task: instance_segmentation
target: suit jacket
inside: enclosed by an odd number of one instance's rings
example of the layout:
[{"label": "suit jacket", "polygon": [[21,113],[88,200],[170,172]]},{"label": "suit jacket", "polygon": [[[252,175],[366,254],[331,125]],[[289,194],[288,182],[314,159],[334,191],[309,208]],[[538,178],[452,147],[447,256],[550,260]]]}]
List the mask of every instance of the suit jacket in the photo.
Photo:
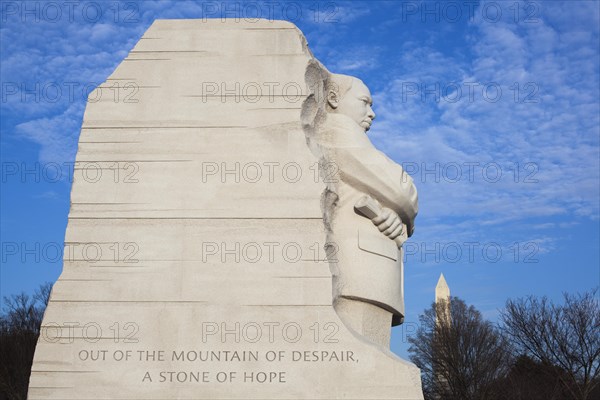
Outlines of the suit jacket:
[{"label": "suit jacket", "polygon": [[326,122],[322,125],[313,141],[322,157],[321,174],[328,186],[323,204],[325,218],[328,229],[329,256],[334,285],[333,289],[334,295],[372,303],[392,312],[395,326],[401,322],[404,315],[402,249],[398,249],[396,243],[383,234],[370,220],[355,211],[354,205],[366,193],[397,213],[405,224],[408,234],[412,234],[418,209],[417,192],[412,179],[400,166],[374,147],[360,126],[344,115],[329,114]]}]

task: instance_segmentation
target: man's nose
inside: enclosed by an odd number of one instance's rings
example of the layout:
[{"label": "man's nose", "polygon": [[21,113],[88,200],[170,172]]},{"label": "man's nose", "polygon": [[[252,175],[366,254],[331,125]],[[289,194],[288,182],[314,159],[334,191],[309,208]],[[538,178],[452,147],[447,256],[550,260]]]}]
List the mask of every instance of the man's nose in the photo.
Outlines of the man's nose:
[{"label": "man's nose", "polygon": [[367,116],[371,118],[373,120],[374,120],[376,115],[375,114],[372,108],[369,106],[368,112]]}]

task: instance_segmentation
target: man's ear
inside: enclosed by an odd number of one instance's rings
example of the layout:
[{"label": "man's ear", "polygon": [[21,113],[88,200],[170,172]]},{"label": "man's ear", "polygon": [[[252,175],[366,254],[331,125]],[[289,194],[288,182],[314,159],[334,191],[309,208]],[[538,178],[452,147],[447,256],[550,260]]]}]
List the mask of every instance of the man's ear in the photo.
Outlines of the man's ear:
[{"label": "man's ear", "polygon": [[330,89],[327,96],[327,101],[329,105],[332,109],[336,109],[338,107],[339,103],[339,97],[336,91],[332,89]]}]

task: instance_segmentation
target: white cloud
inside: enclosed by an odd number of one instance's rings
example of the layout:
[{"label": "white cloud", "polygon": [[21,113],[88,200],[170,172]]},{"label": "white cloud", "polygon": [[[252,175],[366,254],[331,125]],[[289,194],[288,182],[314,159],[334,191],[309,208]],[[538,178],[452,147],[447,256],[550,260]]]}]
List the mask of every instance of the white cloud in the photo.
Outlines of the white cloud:
[{"label": "white cloud", "polygon": [[360,75],[365,73],[379,66],[379,57],[380,49],[372,46],[360,46],[354,45],[343,49],[342,51],[334,49],[328,51],[327,58],[333,62],[328,63],[327,68],[334,73],[353,73]]},{"label": "white cloud", "polygon": [[40,152],[39,157],[40,161],[44,163],[53,162],[61,165],[65,162],[73,162],[75,158],[75,154],[83,115],[84,106],[78,102],[70,106],[64,113],[51,117],[47,117],[36,119],[22,123],[16,126],[17,133],[36,143],[40,146]]}]

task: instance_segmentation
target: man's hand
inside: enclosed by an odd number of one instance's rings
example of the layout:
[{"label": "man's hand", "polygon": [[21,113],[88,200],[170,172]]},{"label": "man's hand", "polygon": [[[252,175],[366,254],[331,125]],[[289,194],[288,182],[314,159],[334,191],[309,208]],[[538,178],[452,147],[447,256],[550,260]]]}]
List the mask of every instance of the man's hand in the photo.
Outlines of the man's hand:
[{"label": "man's hand", "polygon": [[398,215],[392,210],[388,208],[384,207],[379,215],[371,219],[381,232],[393,240],[402,234],[403,226],[402,221]]},{"label": "man's hand", "polygon": [[404,231],[405,226],[398,214],[391,209],[382,207],[380,203],[376,200],[367,195],[365,195],[355,203],[355,210],[367,218],[371,220],[373,224],[377,226],[381,233],[382,233],[395,242],[399,248],[401,247],[407,238]]}]

